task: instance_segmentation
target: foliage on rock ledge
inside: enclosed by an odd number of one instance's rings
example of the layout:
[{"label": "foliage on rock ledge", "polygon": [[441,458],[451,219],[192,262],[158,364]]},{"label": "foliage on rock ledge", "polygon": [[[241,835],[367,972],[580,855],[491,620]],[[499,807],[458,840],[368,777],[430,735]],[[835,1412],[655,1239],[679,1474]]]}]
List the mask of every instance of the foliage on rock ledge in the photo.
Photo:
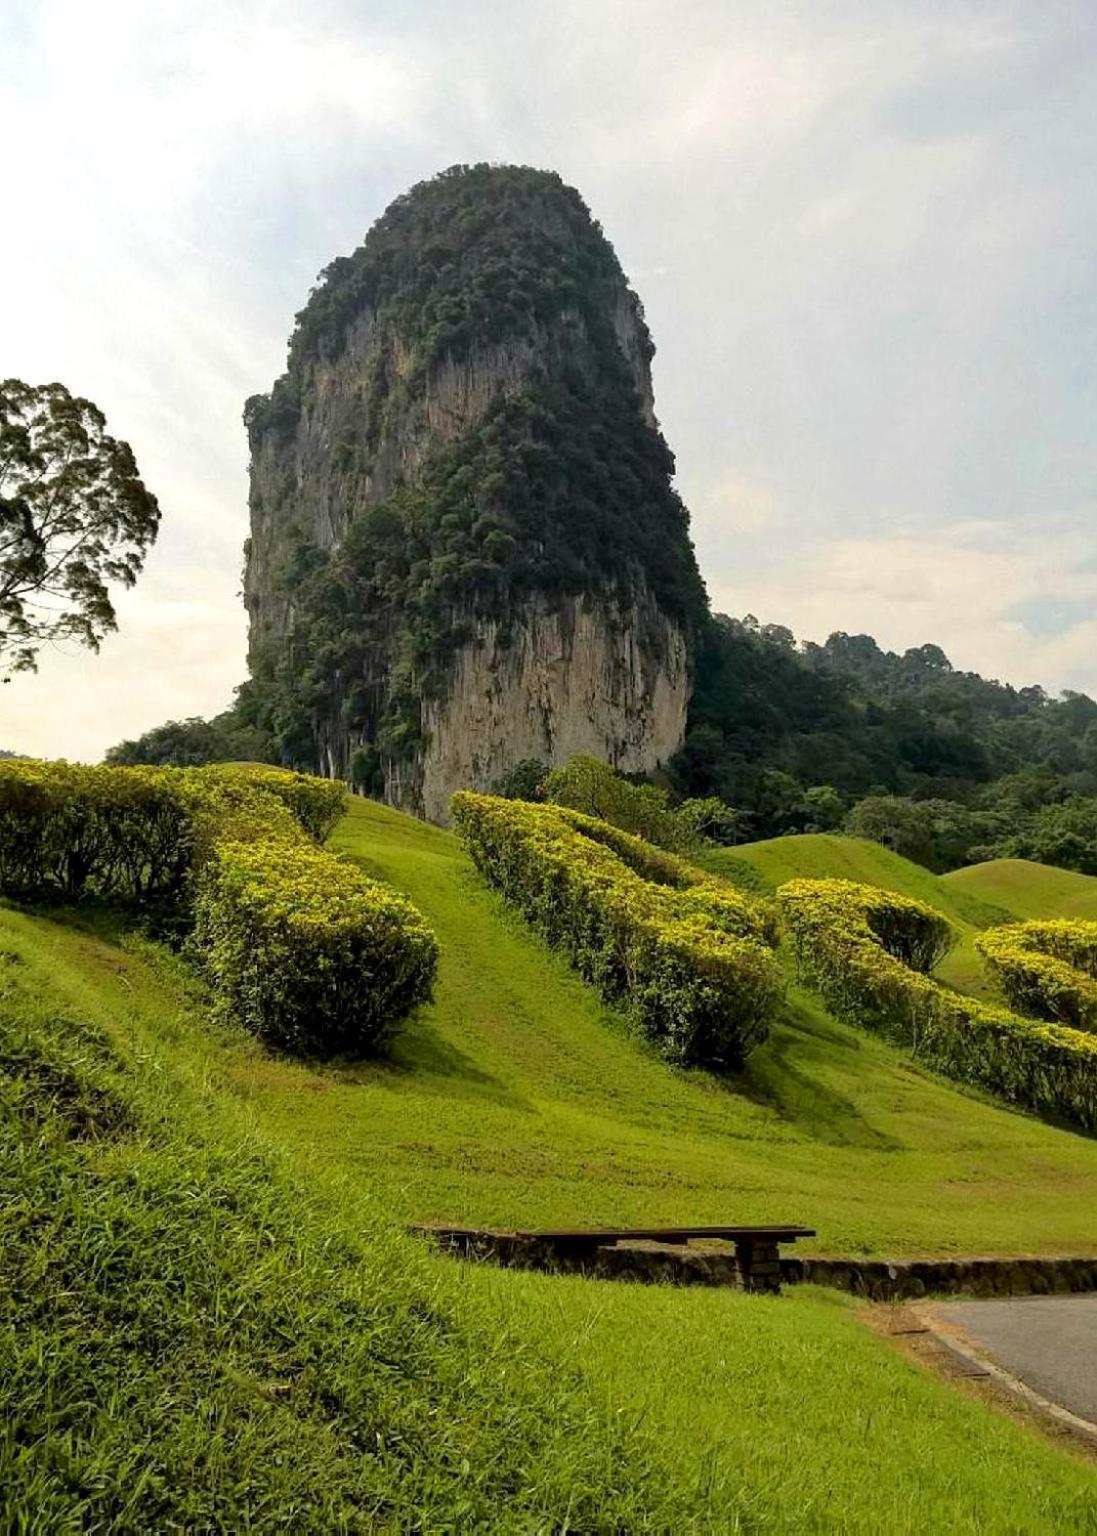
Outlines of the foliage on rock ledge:
[{"label": "foliage on rock ledge", "polygon": [[271,580],[293,609],[292,631],[253,629],[251,719],[272,731],[284,756],[307,763],[314,755],[313,722],[338,717],[357,736],[396,758],[419,742],[421,694],[442,687],[452,655],[474,623],[515,621],[534,595],[554,600],[586,594],[628,606],[642,591],[686,630],[701,621],[705,595],[689,538],[687,514],[671,484],[674,457],[646,416],[614,320],[628,308],[641,367],[652,351],[638,302],[629,290],[612,249],[577,193],[553,174],[516,167],[456,167],[396,200],[354,255],[331,264],[297,322],[286,374],[269,397],[248,402],[247,417],[253,448],[292,437],[315,368],[341,356],[351,324],[367,313],[373,321],[361,427],[341,451],[366,468],[392,417],[425,388],[438,364],[519,337],[530,355],[520,381],[499,387],[483,412],[457,440],[432,440],[414,471],[385,500],[354,508],[345,538],[329,557],[299,528]]}]

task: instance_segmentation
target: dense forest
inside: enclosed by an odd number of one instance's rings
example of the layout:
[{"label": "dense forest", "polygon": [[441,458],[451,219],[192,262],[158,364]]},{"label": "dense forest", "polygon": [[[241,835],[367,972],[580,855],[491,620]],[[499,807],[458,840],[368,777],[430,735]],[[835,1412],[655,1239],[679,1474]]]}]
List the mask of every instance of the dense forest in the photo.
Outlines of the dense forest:
[{"label": "dense forest", "polygon": [[[927,644],[898,654],[882,650],[870,636],[835,633],[824,644],[798,643],[785,627],[717,616],[702,627],[687,737],[662,779],[673,801],[721,801],[732,813],[717,819],[720,840],[744,842],[791,832],[843,830],[877,840],[938,871],[990,857],[1025,857],[1097,874],[1097,702],[1077,692],[1053,698],[1038,686],[1018,689],[954,668],[939,647]],[[250,684],[243,685],[234,708],[215,719],[172,722],[110,751],[110,761],[190,763],[247,756],[278,759],[277,743],[255,726]],[[522,793],[536,790],[539,765],[525,764],[514,779]],[[370,764],[358,766],[359,787],[370,790]]]},{"label": "dense forest", "polygon": [[937,870],[992,856],[1029,857],[1097,873],[1097,702],[1077,692],[1051,698],[1039,687],[1014,688],[953,667],[939,647],[927,644],[898,654],[882,650],[870,636],[835,633],[824,644],[798,643],[787,628],[719,615],[705,629],[696,662],[696,679],[686,740],[670,766],[673,788],[684,796],[718,796],[738,811],[742,841],[796,831],[845,829],[883,842]]}]

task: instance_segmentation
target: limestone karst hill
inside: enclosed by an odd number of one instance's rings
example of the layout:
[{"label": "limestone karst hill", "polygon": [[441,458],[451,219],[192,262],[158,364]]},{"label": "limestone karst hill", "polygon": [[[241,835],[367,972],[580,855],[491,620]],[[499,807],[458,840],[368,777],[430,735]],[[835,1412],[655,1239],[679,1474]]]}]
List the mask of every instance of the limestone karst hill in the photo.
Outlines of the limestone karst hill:
[{"label": "limestone karst hill", "polygon": [[521,167],[457,167],[397,198],[352,256],[334,261],[298,317],[285,374],[245,411],[251,446],[251,526],[246,575],[252,678],[280,740],[295,760],[356,781],[400,807],[442,819],[454,788],[487,787],[524,758],[561,762],[578,751],[593,752],[626,771],[651,771],[680,745],[688,705],[690,636],[705,604],[684,508],[671,486],[672,457],[656,425],[649,365],[653,350],[640,302],[578,194],[553,174]]}]

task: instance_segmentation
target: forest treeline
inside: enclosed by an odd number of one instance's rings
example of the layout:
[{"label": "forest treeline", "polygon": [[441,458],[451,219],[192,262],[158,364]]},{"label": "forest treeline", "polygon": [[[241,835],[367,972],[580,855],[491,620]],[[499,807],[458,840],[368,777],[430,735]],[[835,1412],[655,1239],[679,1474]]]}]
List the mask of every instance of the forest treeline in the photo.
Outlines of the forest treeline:
[{"label": "forest treeline", "polygon": [[[836,632],[823,644],[799,642],[786,627],[717,615],[701,631],[695,659],[695,682],[685,741],[660,778],[672,800],[721,800],[728,813],[711,821],[710,833],[731,844],[805,831],[841,831],[872,838],[938,872],[992,857],[1021,857],[1097,874],[1097,702],[1076,691],[1053,697],[1039,687],[1017,688],[954,668],[941,648],[928,644],[898,654],[882,649],[872,637]],[[171,722],[108,752],[110,762],[188,764],[245,757],[275,760],[274,743],[252,724],[246,683],[234,708],[214,719]],[[538,765],[524,765],[518,779],[535,785]]]},{"label": "forest treeline", "polygon": [[883,650],[871,636],[834,632],[824,644],[798,643],[789,628],[717,615],[702,634],[686,739],[670,767],[673,790],[687,797],[717,796],[739,813],[735,836],[743,841],[802,831],[844,830],[879,841],[939,872],[990,857],[1025,857],[1097,874],[1097,703],[1082,693],[1066,692],[1054,699],[1039,687],[1018,688],[954,668],[940,647],[928,643],[899,654]]}]

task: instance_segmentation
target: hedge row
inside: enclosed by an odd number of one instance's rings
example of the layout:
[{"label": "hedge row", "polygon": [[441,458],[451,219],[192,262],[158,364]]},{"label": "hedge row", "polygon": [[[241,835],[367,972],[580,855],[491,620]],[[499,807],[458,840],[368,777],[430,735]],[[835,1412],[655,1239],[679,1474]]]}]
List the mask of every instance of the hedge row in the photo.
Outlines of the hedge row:
[{"label": "hedge row", "polygon": [[416,909],[389,889],[367,879],[356,868],[302,841],[275,838],[246,842],[220,841],[200,878],[195,908],[194,942],[223,1009],[260,1037],[289,1049],[320,1054],[378,1046],[409,1010],[429,995],[437,961],[436,941]]},{"label": "hedge row", "polygon": [[103,898],[164,906],[193,930],[187,945],[212,980],[217,1005],[270,1044],[322,1053],[375,1047],[409,1009],[429,996],[438,954],[435,941],[414,907],[316,844],[329,832],[344,804],[344,786],[271,768],[240,765],[196,769],[75,765],[14,760],[0,763],[0,892],[24,898]]},{"label": "hedge row", "polygon": [[774,912],[684,862],[600,821],[563,808],[460,792],[451,801],[455,824],[479,871],[553,943],[567,952],[580,973],[612,1001],[625,1001],[645,1032],[671,1061],[737,1067],[767,1034],[769,1017],[784,988],[781,970],[771,950],[776,936]]},{"label": "hedge row", "polygon": [[0,890],[10,895],[40,898],[54,896],[73,901],[88,895],[119,900],[178,899],[201,854],[201,834],[234,815],[244,817],[249,803],[273,824],[272,796],[283,804],[295,822],[319,843],[326,838],[343,810],[344,785],[266,766],[218,765],[195,769],[85,765],[17,759],[0,761]]},{"label": "hedge row", "polygon": [[[927,946],[924,936],[946,932],[948,922],[930,907],[890,892],[840,880],[796,880],[779,888],[778,902],[804,972],[837,1015],[911,1047],[913,1054],[928,1066],[948,1076],[992,1092],[1007,1102],[1097,1131],[1097,1037],[1051,1023],[1036,1022],[943,988],[924,973],[934,951],[941,954],[941,941]],[[910,935],[921,934],[912,946]]]},{"label": "hedge row", "polygon": [[195,846],[192,818],[179,792],[181,770],[145,768],[86,767],[59,762],[0,761],[0,890],[9,895],[36,898],[56,896],[75,901],[88,893],[111,899],[177,898],[190,869]]},{"label": "hedge row", "polygon": [[194,770],[196,778],[225,787],[237,785],[249,790],[261,789],[280,799],[302,828],[318,843],[325,842],[345,810],[346,788],[342,781],[326,779],[262,764],[215,764]]},{"label": "hedge row", "polygon": [[1090,1031],[1097,1030],[1097,921],[1041,920],[992,929],[976,937],[975,946],[986,961],[1011,1006],[1034,1016]]}]

